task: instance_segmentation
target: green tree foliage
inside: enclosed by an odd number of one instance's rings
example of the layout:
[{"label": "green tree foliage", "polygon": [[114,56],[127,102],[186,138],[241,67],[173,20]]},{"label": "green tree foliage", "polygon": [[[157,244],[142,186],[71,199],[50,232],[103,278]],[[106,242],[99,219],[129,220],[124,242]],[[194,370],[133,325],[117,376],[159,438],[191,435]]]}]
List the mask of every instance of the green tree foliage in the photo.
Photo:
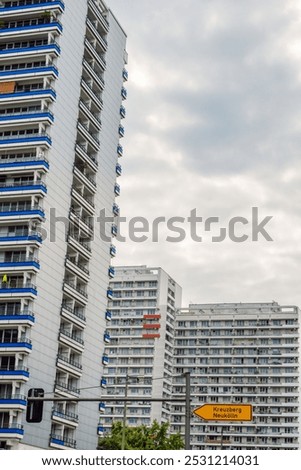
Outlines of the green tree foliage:
[{"label": "green tree foliage", "polygon": [[[164,423],[160,424],[156,421],[154,421],[150,428],[143,425],[136,427],[126,427],[125,434],[125,450],[177,450],[184,449],[184,444],[180,434],[175,434],[168,436],[167,432],[169,427],[169,423]],[[105,450],[120,450],[122,442],[122,434],[123,426],[122,422],[114,422],[110,433],[99,439],[98,449]]]}]

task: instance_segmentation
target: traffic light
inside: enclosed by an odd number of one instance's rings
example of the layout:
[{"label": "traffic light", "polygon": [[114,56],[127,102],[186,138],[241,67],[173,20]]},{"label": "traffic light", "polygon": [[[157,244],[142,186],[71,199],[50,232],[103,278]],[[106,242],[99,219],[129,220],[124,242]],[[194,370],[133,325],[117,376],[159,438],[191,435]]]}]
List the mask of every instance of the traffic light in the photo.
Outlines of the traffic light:
[{"label": "traffic light", "polygon": [[[43,415],[43,406],[44,402],[40,401],[30,400],[27,404],[26,417],[26,421],[29,423],[39,423],[42,421]],[[33,388],[28,390],[28,398],[35,397],[44,397],[44,389],[38,388]]]}]

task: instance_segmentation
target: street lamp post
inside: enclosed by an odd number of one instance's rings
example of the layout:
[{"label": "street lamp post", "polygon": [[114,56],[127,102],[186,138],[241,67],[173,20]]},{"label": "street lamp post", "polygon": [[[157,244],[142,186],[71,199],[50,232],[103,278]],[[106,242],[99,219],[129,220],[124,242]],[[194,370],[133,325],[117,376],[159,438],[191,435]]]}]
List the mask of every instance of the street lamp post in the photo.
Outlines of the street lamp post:
[{"label": "street lamp post", "polygon": [[[124,404],[123,414],[123,418],[122,437],[121,450],[125,450],[126,438],[126,430],[127,412],[127,401],[125,401]],[[129,380],[128,382],[129,377],[130,376],[126,375],[125,390],[125,399],[129,398],[128,397],[128,388]]]}]

